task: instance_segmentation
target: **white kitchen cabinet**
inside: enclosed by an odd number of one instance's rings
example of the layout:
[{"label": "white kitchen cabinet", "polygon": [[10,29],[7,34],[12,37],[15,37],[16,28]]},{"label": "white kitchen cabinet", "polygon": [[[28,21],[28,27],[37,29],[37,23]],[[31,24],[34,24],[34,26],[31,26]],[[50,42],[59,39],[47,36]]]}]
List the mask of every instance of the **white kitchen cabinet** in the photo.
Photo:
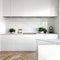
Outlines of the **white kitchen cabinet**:
[{"label": "white kitchen cabinet", "polygon": [[[34,35],[21,35],[23,36],[18,36],[18,37],[15,41],[15,50],[18,51],[35,51],[36,49],[36,36]],[[21,39],[21,40],[20,41],[20,39]],[[18,41],[17,42],[17,40],[18,40]],[[20,47],[20,48],[19,49],[19,47]]]},{"label": "white kitchen cabinet", "polygon": [[[45,17],[45,16],[49,16],[50,17],[50,16],[57,16],[56,6],[57,7],[56,5],[57,5],[57,0],[55,1],[54,0],[8,0],[8,3],[5,5],[5,7],[4,7],[6,9],[4,12],[6,11],[7,13],[5,13],[6,14],[6,16],[8,15],[9,16],[9,14],[7,14],[8,12],[10,13],[10,16],[14,17],[14,16],[19,17],[20,16],[28,17],[28,16],[34,16],[34,17],[36,16],[39,17],[42,16]],[[9,12],[9,10],[11,11]],[[5,4],[5,3],[4,3]],[[7,5],[7,6],[6,6]],[[8,7],[8,8],[7,7]],[[7,9],[6,8],[7,8]],[[8,10],[8,11],[7,10]]]},{"label": "white kitchen cabinet", "polygon": [[3,16],[11,16],[11,0],[3,0]]},{"label": "white kitchen cabinet", "polygon": [[35,35],[4,35],[0,38],[3,38],[1,39],[2,43],[1,41],[1,48],[2,46],[1,50],[4,51],[35,51],[36,49],[36,40]]},{"label": "white kitchen cabinet", "polygon": [[[1,35],[0,39],[1,38],[1,49],[2,51],[36,51],[36,41],[38,39],[42,40],[41,34],[39,35],[39,34],[6,34],[6,35]],[[48,36],[45,34],[45,37],[47,36],[47,38],[45,38],[45,39],[58,39],[58,35],[57,34],[56,35],[54,35],[54,38],[52,34],[51,35],[48,34]],[[44,35],[42,35],[44,39]],[[50,37],[49,36],[50,36]]]},{"label": "white kitchen cabinet", "polygon": [[14,37],[11,35],[3,35],[1,38],[1,50],[4,51],[14,51],[15,49],[15,37]]},{"label": "white kitchen cabinet", "polygon": [[56,1],[52,0],[11,0],[12,14],[12,16],[56,16],[56,15],[57,10],[56,12],[56,7],[57,1],[56,3],[57,0]]}]

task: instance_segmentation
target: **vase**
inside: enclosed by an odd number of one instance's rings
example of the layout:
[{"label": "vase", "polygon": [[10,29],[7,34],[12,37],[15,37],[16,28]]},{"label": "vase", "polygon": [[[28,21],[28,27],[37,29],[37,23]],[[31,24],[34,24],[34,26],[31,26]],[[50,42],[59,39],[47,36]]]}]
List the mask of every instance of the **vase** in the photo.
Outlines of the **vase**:
[{"label": "vase", "polygon": [[11,32],[9,33],[14,34],[16,32]]},{"label": "vase", "polygon": [[45,32],[43,31],[39,32],[42,34]]}]

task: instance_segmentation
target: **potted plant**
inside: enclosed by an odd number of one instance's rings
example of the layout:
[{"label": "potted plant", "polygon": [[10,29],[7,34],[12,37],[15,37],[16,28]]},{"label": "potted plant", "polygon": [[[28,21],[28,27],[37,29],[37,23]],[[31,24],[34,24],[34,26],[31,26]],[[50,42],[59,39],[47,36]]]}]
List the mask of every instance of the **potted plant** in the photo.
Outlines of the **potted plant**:
[{"label": "potted plant", "polygon": [[11,33],[15,33],[15,29],[14,28],[10,28],[9,31]]},{"label": "potted plant", "polygon": [[46,33],[47,31],[45,28],[41,27],[39,27],[38,30],[39,33]]}]

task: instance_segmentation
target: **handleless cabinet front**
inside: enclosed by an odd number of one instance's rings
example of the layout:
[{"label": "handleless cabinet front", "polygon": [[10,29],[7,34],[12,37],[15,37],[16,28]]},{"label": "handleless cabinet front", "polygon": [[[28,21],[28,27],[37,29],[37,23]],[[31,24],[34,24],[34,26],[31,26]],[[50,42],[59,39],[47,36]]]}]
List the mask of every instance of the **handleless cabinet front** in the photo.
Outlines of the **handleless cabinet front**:
[{"label": "handleless cabinet front", "polygon": [[41,17],[47,16],[45,17],[50,16],[57,16],[57,3],[58,5],[57,0],[56,1],[54,0],[3,0],[4,2],[4,7],[3,8],[4,12],[4,16],[12,16],[12,17],[16,16],[17,17],[22,16],[26,17],[27,16],[40,16],[38,17],[43,16]]},{"label": "handleless cabinet front", "polygon": [[11,0],[3,0],[3,16],[11,16]]},{"label": "handleless cabinet front", "polygon": [[36,39],[34,35],[3,35],[1,38],[1,50],[4,51],[36,51]]}]

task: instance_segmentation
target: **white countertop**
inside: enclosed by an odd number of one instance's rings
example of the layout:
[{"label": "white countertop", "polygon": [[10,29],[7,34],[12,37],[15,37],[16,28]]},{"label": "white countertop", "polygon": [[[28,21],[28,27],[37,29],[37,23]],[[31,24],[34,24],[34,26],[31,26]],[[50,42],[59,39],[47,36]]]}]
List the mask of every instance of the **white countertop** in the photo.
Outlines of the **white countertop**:
[{"label": "white countertop", "polygon": [[60,44],[60,39],[44,39],[46,40],[42,39],[37,39],[38,46],[39,45],[43,44],[41,45],[53,44],[58,44],[56,45]]},{"label": "white countertop", "polygon": [[50,33],[52,34],[48,33],[44,33],[42,34],[36,33],[18,33],[20,34],[16,33],[12,33],[14,34],[6,33],[8,34],[0,34],[1,35],[59,35],[54,33],[55,34]]}]

